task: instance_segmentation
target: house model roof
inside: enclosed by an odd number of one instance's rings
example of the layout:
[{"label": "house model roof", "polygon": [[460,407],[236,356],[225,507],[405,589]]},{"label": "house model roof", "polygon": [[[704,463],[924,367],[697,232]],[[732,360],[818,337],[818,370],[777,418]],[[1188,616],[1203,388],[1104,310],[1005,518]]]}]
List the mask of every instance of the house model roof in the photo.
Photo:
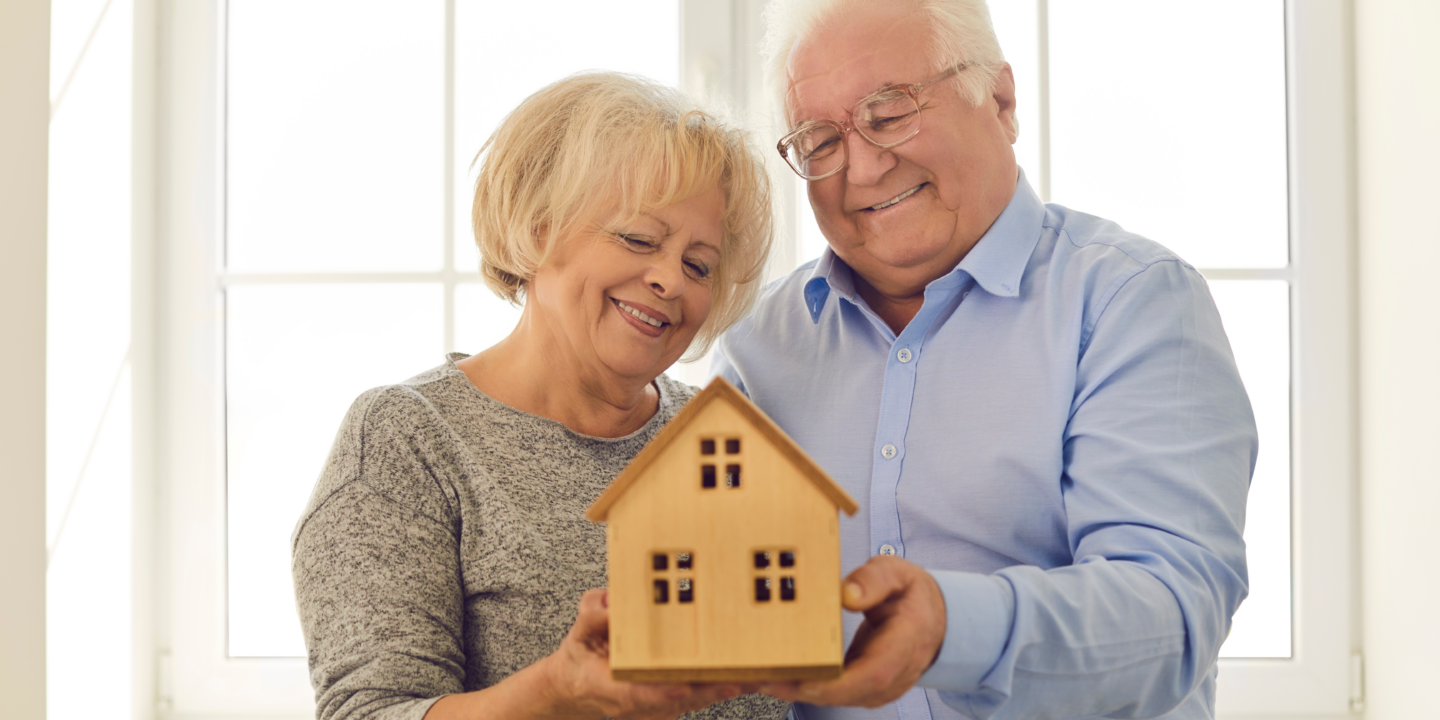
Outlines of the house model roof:
[{"label": "house model roof", "polygon": [[605,522],[610,507],[643,475],[646,470],[705,408],[715,401],[728,403],[787,458],[791,461],[802,476],[815,484],[819,490],[847,515],[854,515],[858,510],[858,504],[778,426],[762,411],[725,379],[717,377],[685,406],[656,437],[651,440],[586,512],[586,517],[595,522]]}]

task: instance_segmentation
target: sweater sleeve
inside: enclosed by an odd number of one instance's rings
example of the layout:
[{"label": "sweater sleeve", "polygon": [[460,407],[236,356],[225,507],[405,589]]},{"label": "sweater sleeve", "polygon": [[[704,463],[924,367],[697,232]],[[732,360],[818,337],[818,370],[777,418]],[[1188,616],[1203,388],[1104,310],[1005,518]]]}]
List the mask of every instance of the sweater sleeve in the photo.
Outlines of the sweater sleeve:
[{"label": "sweater sleeve", "polygon": [[371,391],[357,400],[344,421],[308,507],[293,536],[292,568],[298,609],[306,643],[319,720],[420,720],[439,696],[463,691],[465,660],[463,648],[463,602],[459,556],[459,517],[453,488],[432,469],[445,466],[424,420],[425,403],[399,387]]}]

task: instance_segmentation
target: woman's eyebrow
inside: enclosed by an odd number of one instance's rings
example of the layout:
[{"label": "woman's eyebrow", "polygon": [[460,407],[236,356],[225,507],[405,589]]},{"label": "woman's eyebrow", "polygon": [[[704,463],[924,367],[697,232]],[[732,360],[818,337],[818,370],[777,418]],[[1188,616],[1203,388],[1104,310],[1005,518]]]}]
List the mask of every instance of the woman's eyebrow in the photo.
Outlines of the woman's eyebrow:
[{"label": "woman's eyebrow", "polygon": [[721,249],[718,244],[705,240],[698,240],[693,244],[698,244],[710,249],[716,253],[721,255]]},{"label": "woman's eyebrow", "polygon": [[651,220],[661,225],[665,229],[665,233],[667,236],[673,234],[673,230],[670,225],[663,220],[644,211],[639,211],[634,214],[634,217],[643,217]]}]

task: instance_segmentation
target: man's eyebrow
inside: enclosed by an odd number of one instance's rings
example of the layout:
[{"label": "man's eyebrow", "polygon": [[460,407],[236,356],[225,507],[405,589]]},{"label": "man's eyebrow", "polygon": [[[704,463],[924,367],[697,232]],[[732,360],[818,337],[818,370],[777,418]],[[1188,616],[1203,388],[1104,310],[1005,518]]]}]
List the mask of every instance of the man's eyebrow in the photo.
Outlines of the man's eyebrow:
[{"label": "man's eyebrow", "polygon": [[857,99],[856,103],[866,98],[884,91],[903,87],[913,83],[907,83],[887,81]]},{"label": "man's eyebrow", "polygon": [[[847,112],[864,99],[888,90],[904,87],[910,83],[887,81],[872,89],[866,92],[855,100],[846,110]],[[810,118],[799,122],[789,127],[786,131],[786,133],[792,132],[809,123],[817,122],[817,118]],[[794,87],[787,91],[786,103],[798,104],[795,98]]]}]

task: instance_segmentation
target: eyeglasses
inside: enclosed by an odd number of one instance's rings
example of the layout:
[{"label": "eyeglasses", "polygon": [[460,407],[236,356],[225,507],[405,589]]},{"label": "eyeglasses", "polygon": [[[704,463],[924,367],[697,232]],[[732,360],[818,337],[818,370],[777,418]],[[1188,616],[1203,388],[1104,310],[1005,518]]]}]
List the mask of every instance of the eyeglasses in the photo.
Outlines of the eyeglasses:
[{"label": "eyeglasses", "polygon": [[852,129],[873,145],[881,149],[893,148],[913,138],[920,131],[922,107],[918,95],[924,88],[954,75],[969,66],[962,63],[918,84],[888,86],[862,99],[852,107],[850,114],[853,126],[826,119],[805,122],[780,140],[776,147],[790,167],[805,180],[819,180],[833,175],[847,165],[845,134]]}]

